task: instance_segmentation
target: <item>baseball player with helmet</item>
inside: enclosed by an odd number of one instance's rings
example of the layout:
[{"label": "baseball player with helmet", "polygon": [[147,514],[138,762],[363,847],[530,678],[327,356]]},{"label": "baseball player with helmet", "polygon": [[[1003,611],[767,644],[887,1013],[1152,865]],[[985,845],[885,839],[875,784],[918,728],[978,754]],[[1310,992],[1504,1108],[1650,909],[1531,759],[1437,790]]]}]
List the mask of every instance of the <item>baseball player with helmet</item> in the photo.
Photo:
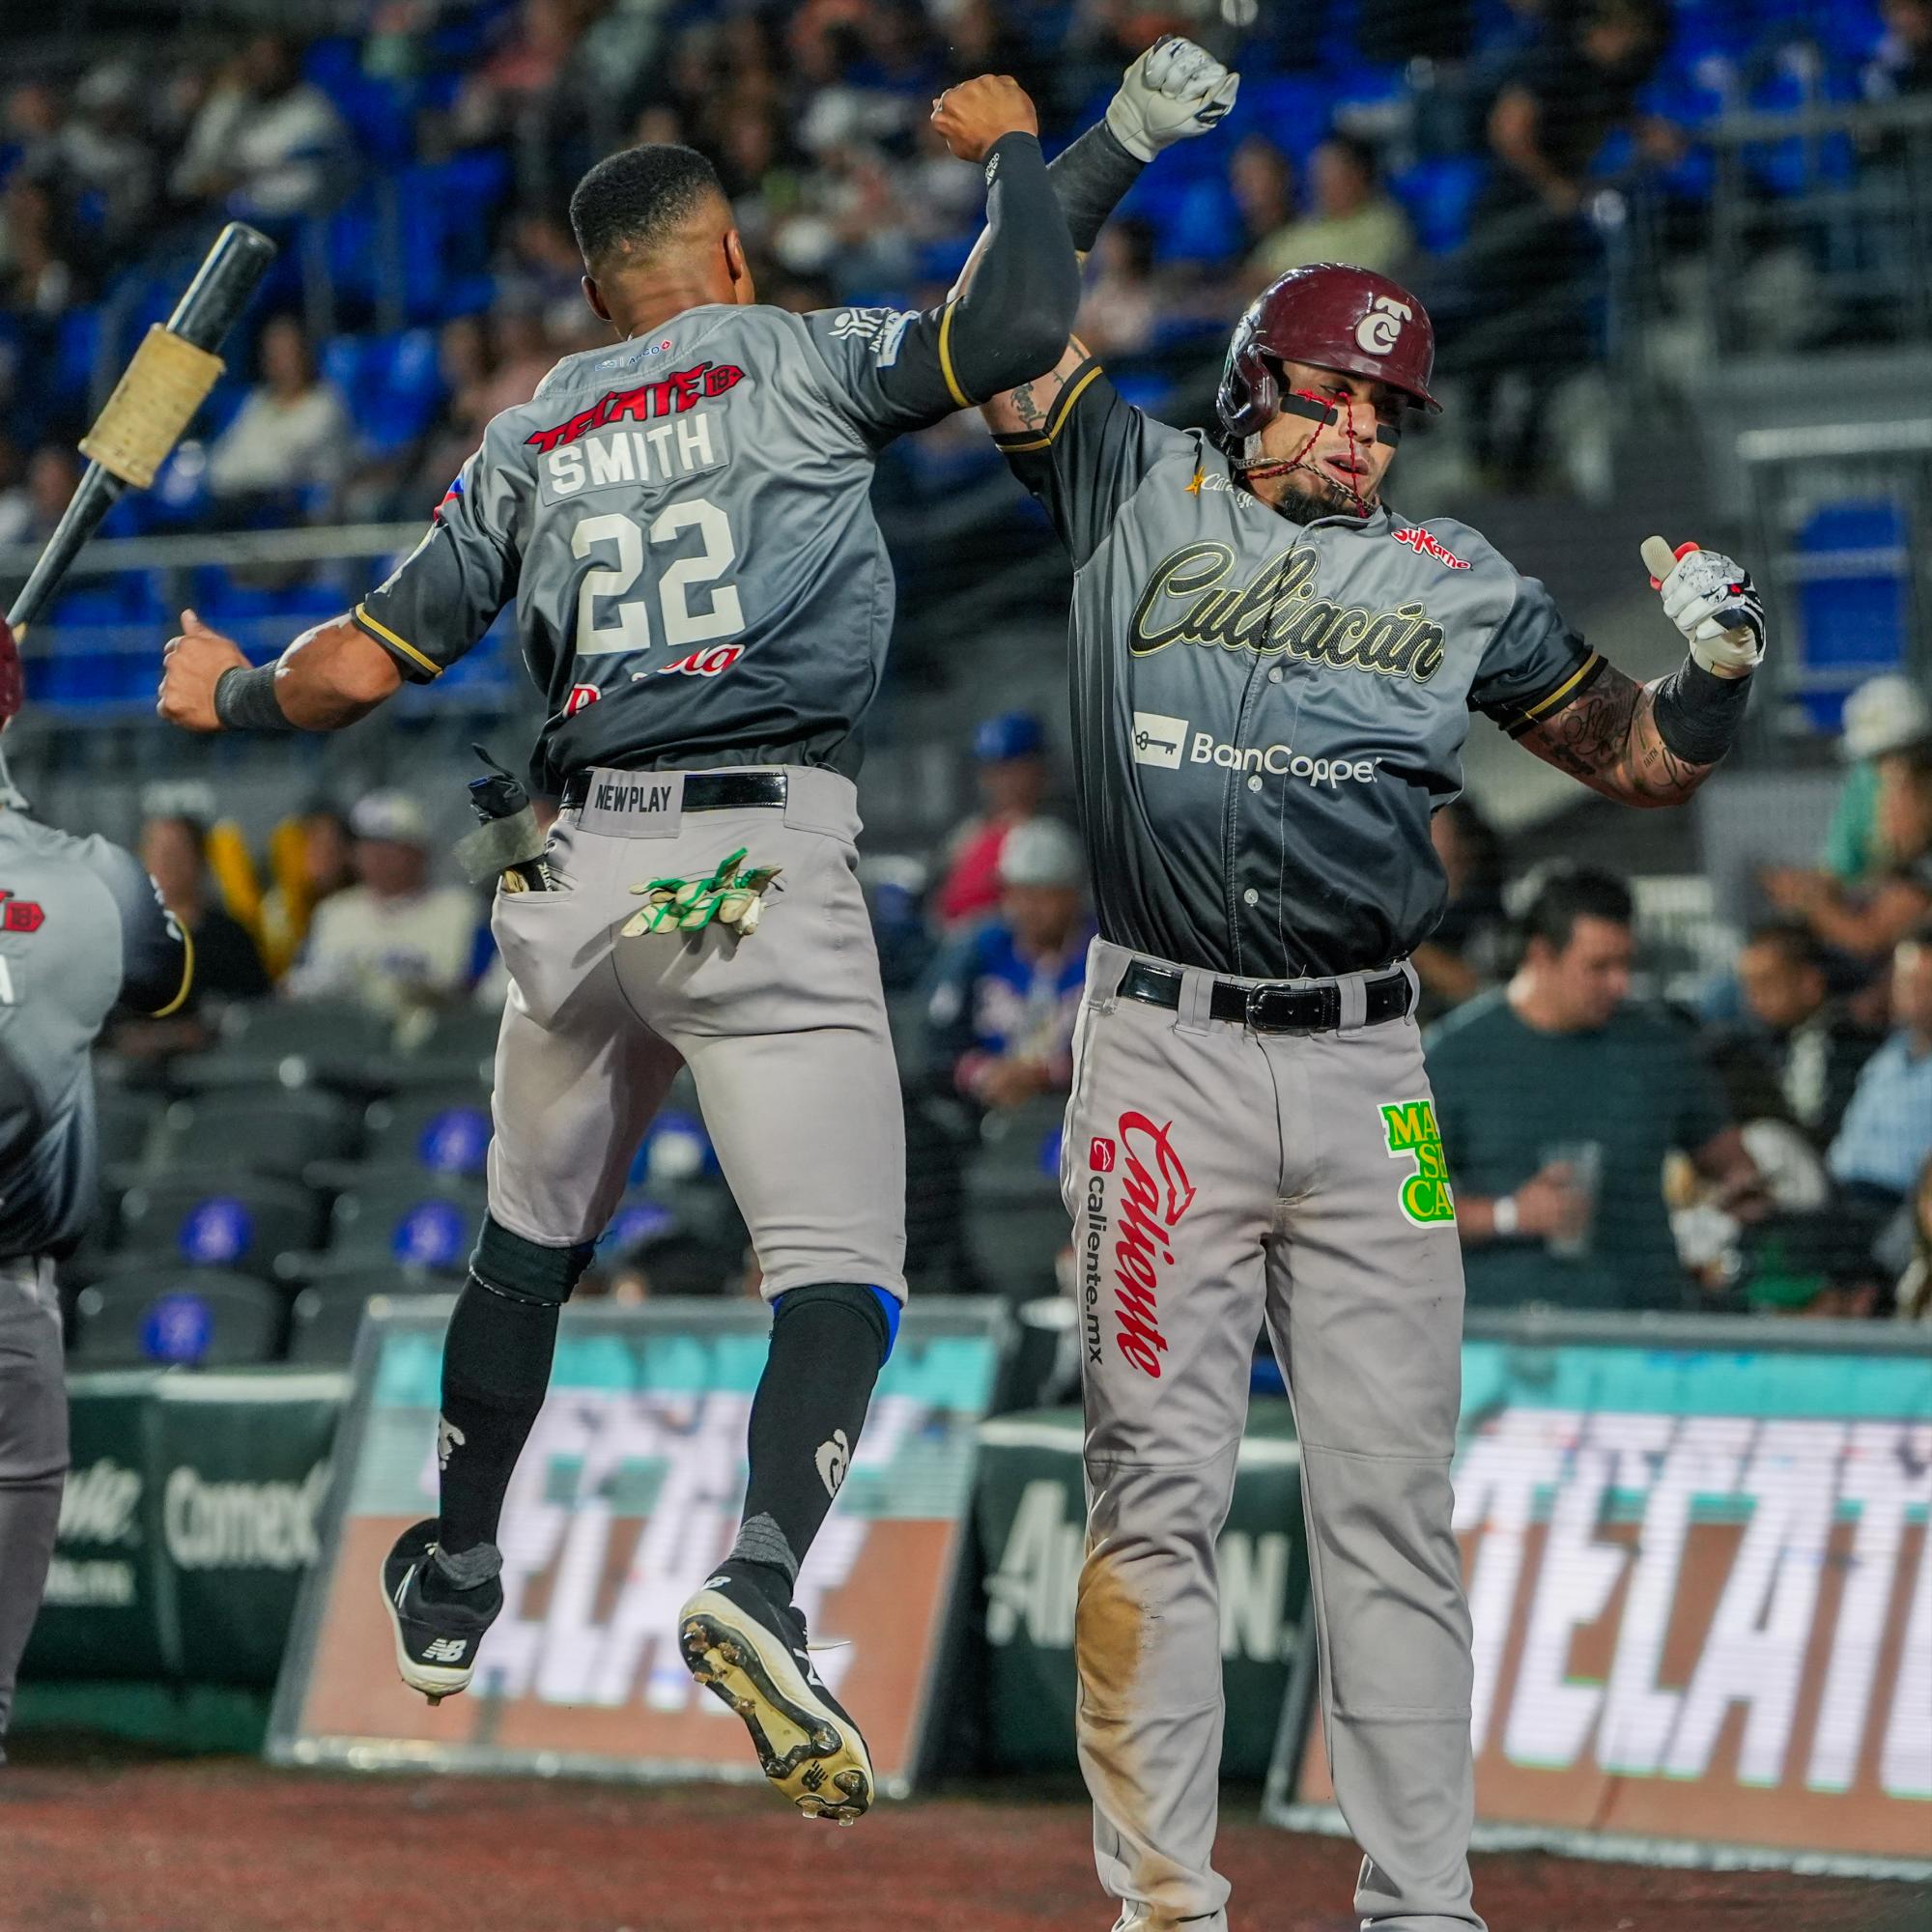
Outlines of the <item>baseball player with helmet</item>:
[{"label": "baseball player with helmet", "polygon": [[[54,1548],[70,1449],[60,1315],[53,1265],[77,1245],[97,1208],[99,1154],[91,1048],[116,1004],[160,1016],[177,1010],[189,990],[194,956],[187,933],[162,906],[153,882],[132,854],[97,837],[78,838],[37,821],[12,784],[0,776],[0,1762],[3,1754],[17,1667],[36,1617]],[[0,620],[0,725],[10,720],[23,697],[17,655],[6,623]]]},{"label": "baseball player with helmet", "polygon": [[185,727],[340,727],[410,682],[432,682],[514,601],[519,643],[551,701],[531,771],[562,808],[544,856],[550,890],[499,891],[492,923],[513,981],[496,1062],[488,1213],[444,1346],[440,1515],[402,1536],[382,1577],[404,1682],[435,1700],[469,1684],[480,1639],[501,1608],[498,1511],[547,1384],[558,1317],[616,1204],[639,1140],[679,1066],[691,1066],[712,1140],[752,1234],[774,1319],[769,1358],[751,1410],[746,1511],[738,1541],[682,1610],[678,1635],[690,1670],[745,1719],[766,1774],[806,1814],[852,1822],[869,1806],[873,1778],[863,1737],[812,1666],[792,1592],[803,1560],[848,1468],[904,1297],[903,1118],[872,937],[855,873],[857,728],[878,684],[893,616],[894,582],[867,495],[884,443],[1049,369],[1064,348],[1078,298],[1078,270],[1038,147],[1033,103],[1010,78],[986,75],[947,91],[932,117],[955,155],[984,166],[992,275],[930,314],[846,308],[800,317],[758,303],[729,205],[709,163],[689,149],[652,145],[613,155],[587,173],[572,199],[588,299],[619,340],[558,363],[531,401],[493,420],[419,548],[349,616],[316,629],[259,670],[190,617],[170,648],[159,709]]},{"label": "baseball player with helmet", "polygon": [[[1256,1334],[1265,1321],[1296,1406],[1326,1747],[1341,1808],[1365,1853],[1354,1907],[1379,1932],[1478,1928],[1465,1855],[1472,1816],[1470,1626],[1450,1514],[1463,1288],[1454,1199],[1415,1023],[1411,952],[1440,917],[1446,887],[1429,837],[1432,811],[1456,797],[1471,709],[1602,794],[1640,808],[1681,803],[1734,742],[1765,641],[1762,605],[1731,559],[1653,540],[1644,550],[1690,656],[1672,675],[1639,688],[1566,626],[1548,594],[1463,523],[1397,515],[1384,490],[1408,412],[1434,410],[1432,324],[1414,294],[1380,275],[1325,264],[1286,274],[1238,322],[1208,432],[1174,430],[1126,403],[1076,341],[1051,375],[998,398],[985,412],[1014,471],[1046,507],[1075,564],[1071,628],[1076,780],[1097,909],[1064,1147],[1083,1324],[1089,1531],[1076,1617],[1079,1750],[1094,1808],[1097,1865],[1125,1928],[1224,1928],[1229,1887],[1211,1865],[1223,1712],[1214,1544],[1232,1493]],[[1055,161],[1054,180],[1082,250],[1146,159],[1190,132],[1232,82],[1201,50],[1174,43],[1155,79]],[[1503,1233],[1508,1202],[1478,1209]]]}]

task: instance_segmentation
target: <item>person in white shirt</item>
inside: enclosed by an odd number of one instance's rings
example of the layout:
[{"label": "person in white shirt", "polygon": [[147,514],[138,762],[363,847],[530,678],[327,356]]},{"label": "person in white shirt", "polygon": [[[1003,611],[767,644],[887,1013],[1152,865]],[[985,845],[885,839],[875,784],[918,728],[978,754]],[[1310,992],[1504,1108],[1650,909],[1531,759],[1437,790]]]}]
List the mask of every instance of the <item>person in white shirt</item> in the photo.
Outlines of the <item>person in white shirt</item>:
[{"label": "person in white shirt", "polygon": [[346,131],[327,96],[301,78],[293,46],[277,34],[262,34],[248,43],[201,106],[168,185],[178,199],[225,203],[233,213],[253,219],[281,220],[310,212],[325,199],[333,163],[346,154]]},{"label": "person in white shirt", "polygon": [[429,885],[429,829],[415,801],[402,792],[377,792],[362,799],[350,813],[355,884],[325,900],[316,911],[302,956],[284,985],[292,997],[351,996],[380,1012],[395,1015],[460,997],[469,980],[478,921],[478,905],[467,889]]},{"label": "person in white shirt", "polygon": [[305,334],[294,317],[277,316],[264,326],[259,350],[261,380],[210,450],[207,480],[215,499],[233,506],[332,484],[343,474],[353,435],[345,408],[335,390],[316,376]]}]

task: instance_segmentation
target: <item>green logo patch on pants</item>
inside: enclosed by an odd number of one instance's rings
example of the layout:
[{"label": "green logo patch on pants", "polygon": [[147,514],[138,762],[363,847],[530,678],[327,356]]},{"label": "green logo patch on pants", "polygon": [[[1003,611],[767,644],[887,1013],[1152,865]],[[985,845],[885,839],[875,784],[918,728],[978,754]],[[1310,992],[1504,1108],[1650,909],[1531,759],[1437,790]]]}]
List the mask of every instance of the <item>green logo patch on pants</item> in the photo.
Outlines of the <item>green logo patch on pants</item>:
[{"label": "green logo patch on pants", "polygon": [[1383,1104],[1380,1109],[1385,1128],[1386,1147],[1390,1158],[1411,1157],[1416,1163],[1415,1171],[1403,1181],[1399,1195],[1402,1210],[1410,1222],[1424,1226],[1456,1220],[1445,1151],[1432,1102],[1426,1098]]}]

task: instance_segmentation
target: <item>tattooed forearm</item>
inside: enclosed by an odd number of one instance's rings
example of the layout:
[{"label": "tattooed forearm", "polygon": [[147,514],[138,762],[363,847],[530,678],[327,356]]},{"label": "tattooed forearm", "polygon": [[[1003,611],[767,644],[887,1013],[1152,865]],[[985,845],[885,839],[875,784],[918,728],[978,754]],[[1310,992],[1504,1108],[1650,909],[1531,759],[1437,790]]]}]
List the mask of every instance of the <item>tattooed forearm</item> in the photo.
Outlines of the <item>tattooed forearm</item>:
[{"label": "tattooed forearm", "polygon": [[1029,381],[1010,391],[1008,400],[1012,412],[1022,426],[1033,429],[1044,428],[1047,412],[1036,400],[1033,382]]},{"label": "tattooed forearm", "polygon": [[1655,716],[1655,686],[1640,686],[1612,666],[1605,666],[1589,690],[1559,713],[1526,732],[1520,742],[1550,764],[1569,773],[1606,797],[1638,808],[1661,808],[1680,803],[1697,789],[1715,766],[1691,764],[1671,752],[1660,736]]}]

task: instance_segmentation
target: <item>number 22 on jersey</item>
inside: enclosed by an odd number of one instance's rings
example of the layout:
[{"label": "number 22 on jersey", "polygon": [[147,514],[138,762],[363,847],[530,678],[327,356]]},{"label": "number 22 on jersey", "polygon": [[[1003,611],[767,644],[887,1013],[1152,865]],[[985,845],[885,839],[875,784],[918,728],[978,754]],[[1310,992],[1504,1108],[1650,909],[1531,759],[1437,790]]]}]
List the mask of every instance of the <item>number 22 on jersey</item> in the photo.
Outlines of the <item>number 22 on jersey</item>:
[{"label": "number 22 on jersey", "polygon": [[[735,561],[735,545],[725,513],[706,497],[672,503],[650,520],[647,538],[653,546],[674,543],[686,530],[696,530],[703,546],[699,554],[671,560],[657,576],[657,592],[665,643],[675,648],[737,636],[745,627],[738,588],[720,580]],[[571,551],[579,559],[614,552],[614,563],[602,562],[585,573],[578,594],[575,649],[578,657],[651,648],[654,640],[647,598],[630,596],[645,567],[645,531],[632,517],[612,512],[582,518],[573,531]],[[713,585],[700,604],[693,596]]]}]

